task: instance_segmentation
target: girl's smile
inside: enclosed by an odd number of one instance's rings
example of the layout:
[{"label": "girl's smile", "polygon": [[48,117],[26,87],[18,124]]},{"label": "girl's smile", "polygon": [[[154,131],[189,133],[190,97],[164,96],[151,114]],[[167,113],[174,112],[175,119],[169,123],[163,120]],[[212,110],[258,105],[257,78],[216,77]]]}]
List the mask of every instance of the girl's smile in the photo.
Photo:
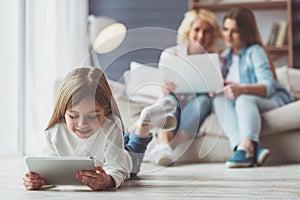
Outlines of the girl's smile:
[{"label": "girl's smile", "polygon": [[97,132],[101,126],[103,122],[104,118],[104,109],[96,103],[94,98],[92,97],[85,97],[79,104],[75,105],[74,105],[66,111],[65,116],[66,123],[69,129],[80,138],[82,139],[86,139]]},{"label": "girl's smile", "polygon": [[75,132],[79,134],[77,135],[82,135],[82,136],[86,135],[90,135],[89,134],[92,130],[93,129],[86,130],[82,130],[76,129]]}]

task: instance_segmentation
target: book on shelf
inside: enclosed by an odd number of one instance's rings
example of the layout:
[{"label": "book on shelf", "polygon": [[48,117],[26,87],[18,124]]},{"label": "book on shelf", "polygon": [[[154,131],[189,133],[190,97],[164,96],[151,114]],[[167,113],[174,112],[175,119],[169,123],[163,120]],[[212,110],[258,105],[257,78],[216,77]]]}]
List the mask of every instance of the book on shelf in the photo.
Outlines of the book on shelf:
[{"label": "book on shelf", "polygon": [[287,21],[280,21],[279,23],[279,27],[278,34],[275,46],[278,47],[284,46],[285,44],[285,40],[287,33],[287,27],[288,29]]},{"label": "book on shelf", "polygon": [[279,24],[280,23],[274,22],[272,26],[270,34],[268,39],[267,46],[275,46],[279,30]]},{"label": "book on shelf", "polygon": [[267,45],[270,46],[281,47],[285,45],[287,45],[287,32],[288,26],[287,21],[281,21],[279,22],[274,22],[272,26],[270,34],[268,40]]}]

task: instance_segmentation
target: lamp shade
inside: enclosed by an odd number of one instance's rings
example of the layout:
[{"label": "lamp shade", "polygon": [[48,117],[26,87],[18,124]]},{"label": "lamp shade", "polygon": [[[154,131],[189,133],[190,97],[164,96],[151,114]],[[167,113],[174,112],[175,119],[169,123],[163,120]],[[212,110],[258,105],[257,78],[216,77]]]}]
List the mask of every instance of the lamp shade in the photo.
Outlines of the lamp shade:
[{"label": "lamp shade", "polygon": [[114,20],[110,18],[106,17],[98,16],[91,15],[88,17],[89,27],[89,33],[90,39],[92,43],[92,47],[95,52],[102,54],[110,52],[117,48],[122,42],[124,39],[126,35],[126,28],[124,24],[118,23]]}]

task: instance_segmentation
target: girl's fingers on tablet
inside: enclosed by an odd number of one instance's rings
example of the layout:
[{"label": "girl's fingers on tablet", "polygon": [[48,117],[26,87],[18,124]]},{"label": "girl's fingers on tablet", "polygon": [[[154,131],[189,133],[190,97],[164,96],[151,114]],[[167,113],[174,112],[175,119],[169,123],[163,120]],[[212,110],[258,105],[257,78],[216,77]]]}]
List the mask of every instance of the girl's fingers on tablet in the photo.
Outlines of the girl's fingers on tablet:
[{"label": "girl's fingers on tablet", "polygon": [[104,169],[100,166],[95,166],[96,172],[99,173],[105,173]]},{"label": "girl's fingers on tablet", "polygon": [[35,183],[34,184],[28,185],[24,185],[25,189],[28,190],[35,190],[41,188],[42,185]]},{"label": "girl's fingers on tablet", "polygon": [[27,190],[31,190],[38,189],[45,184],[45,181],[44,180],[39,178],[40,179],[33,179],[27,178],[23,178],[23,184],[24,186]]},{"label": "girl's fingers on tablet", "polygon": [[106,174],[104,170],[101,168],[103,170],[99,171],[98,170],[96,171],[84,171],[84,170],[79,172],[78,175],[81,176],[87,176],[91,177],[96,178],[100,175],[102,174]]},{"label": "girl's fingers on tablet", "polygon": [[110,182],[106,174],[98,174],[98,176],[97,178],[88,176],[82,176],[80,180],[81,180],[82,184],[83,183],[89,187],[93,190],[95,191],[98,190],[102,190],[106,189],[110,187],[112,187]]},{"label": "girl's fingers on tablet", "polygon": [[37,178],[40,176],[36,173],[32,172],[29,172],[25,174],[25,177],[32,178]]}]

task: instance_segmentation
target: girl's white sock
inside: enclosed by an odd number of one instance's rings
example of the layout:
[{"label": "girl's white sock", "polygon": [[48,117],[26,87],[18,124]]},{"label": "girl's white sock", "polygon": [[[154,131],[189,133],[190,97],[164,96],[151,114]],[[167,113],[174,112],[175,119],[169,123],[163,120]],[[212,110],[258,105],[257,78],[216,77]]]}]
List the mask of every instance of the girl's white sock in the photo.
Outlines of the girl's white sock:
[{"label": "girl's white sock", "polygon": [[162,99],[156,103],[143,109],[140,115],[140,117],[136,124],[138,126],[142,124],[145,125],[145,124],[150,126],[150,132],[155,133],[162,129],[165,130],[172,130],[176,128],[177,122],[176,118],[170,113],[174,112],[176,110],[176,106],[171,100],[167,99]]},{"label": "girl's white sock", "polygon": [[153,125],[153,122],[160,120],[166,119],[166,116],[176,110],[176,106],[171,100],[167,99],[163,98],[165,99],[162,99],[156,103],[150,106],[144,108],[141,113],[139,118],[141,123],[146,124]]}]

